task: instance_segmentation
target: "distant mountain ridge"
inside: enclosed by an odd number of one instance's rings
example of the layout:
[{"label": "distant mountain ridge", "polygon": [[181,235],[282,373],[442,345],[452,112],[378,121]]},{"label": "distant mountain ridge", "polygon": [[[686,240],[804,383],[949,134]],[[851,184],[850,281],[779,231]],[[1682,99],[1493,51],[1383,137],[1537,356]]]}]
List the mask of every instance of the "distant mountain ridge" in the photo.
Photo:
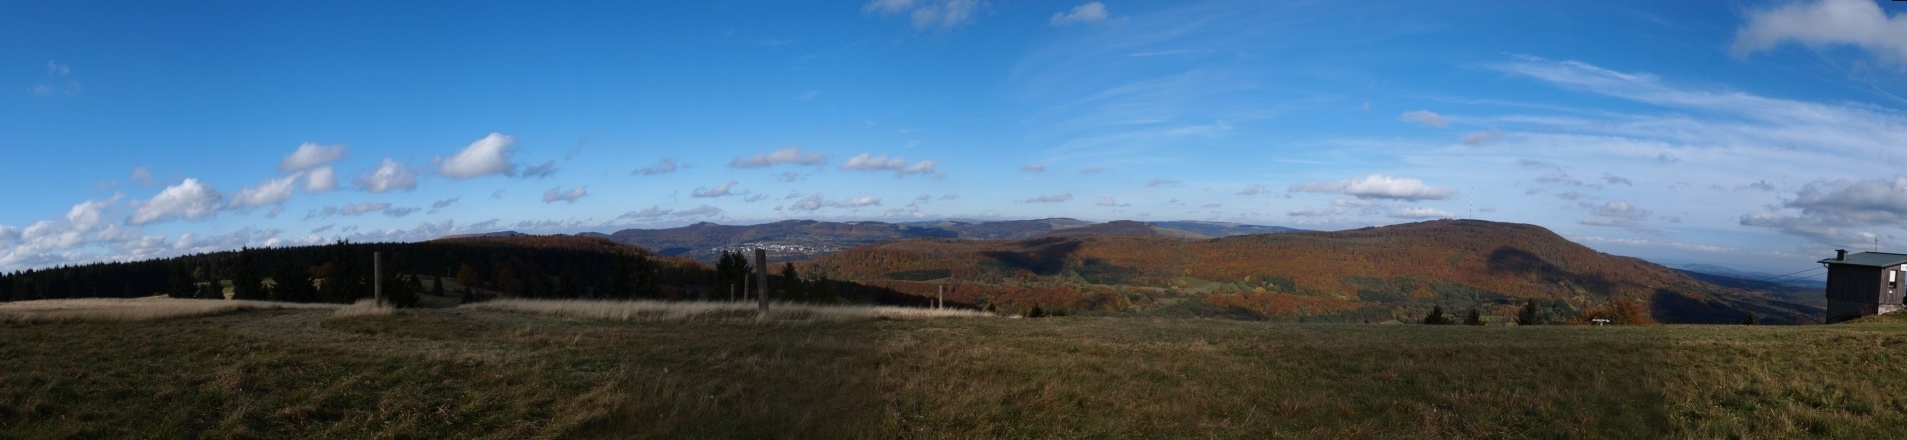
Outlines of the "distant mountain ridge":
[{"label": "distant mountain ridge", "polygon": [[1193,221],[1142,222],[1122,221],[1099,223],[1066,218],[1032,220],[985,221],[951,219],[934,221],[895,223],[872,221],[833,222],[810,220],[790,220],[754,225],[726,225],[704,222],[677,228],[657,229],[627,229],[607,234],[585,233],[579,236],[599,237],[647,249],[662,255],[684,257],[706,262],[717,261],[721,251],[758,247],[768,248],[775,262],[817,258],[858,246],[898,240],[924,239],[1011,240],[1053,236],[1144,235],[1190,239],[1203,239],[1251,234],[1293,232],[1302,230],[1284,227]]},{"label": "distant mountain ridge", "polygon": [[[1116,222],[1069,229],[1018,240],[954,240],[927,238],[866,245],[808,262],[807,272],[871,283],[918,295],[931,295],[943,284],[959,286],[948,300],[1022,308],[1037,306],[1061,309],[1286,319],[1363,320],[1419,319],[1434,304],[1457,310],[1476,308],[1501,320],[1532,299],[1554,316],[1568,318],[1617,300],[1645,306],[1656,321],[1672,323],[1737,323],[1752,313],[1770,323],[1811,323],[1820,319],[1820,308],[1779,297],[1716,284],[1640,259],[1605,254],[1575,243],[1539,226],[1471,220],[1443,220],[1341,231],[1243,235],[1208,239],[1188,239],[1157,233],[1158,223]],[[1121,233],[1093,234],[1095,228]]]}]

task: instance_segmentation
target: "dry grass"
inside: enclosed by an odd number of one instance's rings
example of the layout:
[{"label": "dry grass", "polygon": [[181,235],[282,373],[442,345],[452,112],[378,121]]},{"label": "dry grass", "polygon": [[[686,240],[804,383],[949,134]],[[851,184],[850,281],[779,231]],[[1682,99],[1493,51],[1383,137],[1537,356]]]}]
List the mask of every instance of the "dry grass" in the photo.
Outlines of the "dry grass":
[{"label": "dry grass", "polygon": [[389,316],[395,313],[396,308],[386,305],[380,305],[373,299],[362,299],[350,305],[337,308],[331,316],[335,318],[364,317],[362,316]]},{"label": "dry grass", "polygon": [[241,310],[323,308],[338,307],[331,304],[307,304],[264,301],[180,299],[161,296],[139,298],[99,298],[44,300],[0,303],[0,322],[110,321],[138,321],[223,313]]},{"label": "dry grass", "polygon": [[506,299],[460,306],[469,309],[520,312],[548,315],[627,321],[778,321],[809,322],[816,321],[835,322],[865,320],[905,320],[991,317],[995,315],[971,310],[912,308],[887,306],[837,305],[818,305],[787,303],[772,303],[766,316],[760,315],[757,302],[675,302],[640,300],[632,301]]}]

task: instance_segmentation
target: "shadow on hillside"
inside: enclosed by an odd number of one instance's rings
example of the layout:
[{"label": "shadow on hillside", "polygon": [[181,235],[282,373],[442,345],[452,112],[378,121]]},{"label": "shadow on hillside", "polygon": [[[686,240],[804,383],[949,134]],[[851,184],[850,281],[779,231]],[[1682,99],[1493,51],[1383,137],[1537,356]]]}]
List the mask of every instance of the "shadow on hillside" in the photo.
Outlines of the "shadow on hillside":
[{"label": "shadow on hillside", "polygon": [[992,251],[981,254],[1010,268],[1027,270],[1039,275],[1053,275],[1059,273],[1064,267],[1067,257],[1080,248],[1082,243],[1061,238],[1044,238],[1022,242],[1020,250],[1014,251]]},{"label": "shadow on hillside", "polygon": [[1567,281],[1583,287],[1592,293],[1608,296],[1616,285],[1601,275],[1575,273],[1554,265],[1540,256],[1526,250],[1508,246],[1504,246],[1493,251],[1488,258],[1488,268],[1493,272],[1507,272],[1525,276],[1535,276],[1545,282]]}]

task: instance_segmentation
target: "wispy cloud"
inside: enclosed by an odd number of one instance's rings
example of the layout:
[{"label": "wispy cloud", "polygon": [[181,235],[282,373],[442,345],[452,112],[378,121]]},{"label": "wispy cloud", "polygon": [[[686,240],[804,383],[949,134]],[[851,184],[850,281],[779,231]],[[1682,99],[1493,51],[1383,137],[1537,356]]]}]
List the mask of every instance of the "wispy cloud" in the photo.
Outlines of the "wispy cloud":
[{"label": "wispy cloud", "polygon": [[1051,195],[1042,195],[1020,201],[1023,203],[1057,203],[1069,201],[1073,198],[1073,195],[1069,193],[1061,193],[1063,194]]},{"label": "wispy cloud", "polygon": [[1418,179],[1392,177],[1374,174],[1362,178],[1332,182],[1310,182],[1294,185],[1289,190],[1293,192],[1338,193],[1354,196],[1363,199],[1385,199],[1410,201],[1427,200],[1439,200],[1448,198],[1455,194],[1453,190],[1428,186]]},{"label": "wispy cloud", "polygon": [[662,158],[655,164],[649,167],[633,170],[632,174],[647,176],[665,174],[674,172],[679,168],[672,158]]},{"label": "wispy cloud", "polygon": [[763,154],[756,154],[745,159],[739,156],[730,161],[729,167],[744,169],[765,167],[784,164],[809,165],[820,165],[826,161],[826,156],[819,153],[804,152],[800,147],[789,147],[776,150],[772,152]]},{"label": "wispy cloud", "polygon": [[1442,115],[1426,110],[1416,110],[1402,113],[1400,120],[1436,128],[1442,128],[1447,126],[1448,122]]},{"label": "wispy cloud", "polygon": [[979,15],[990,11],[990,3],[983,0],[872,0],[864,5],[862,9],[863,13],[885,16],[906,16],[915,30],[943,32],[971,22]]},{"label": "wispy cloud", "polygon": [[713,188],[701,187],[697,188],[691,192],[691,197],[700,198],[713,198],[731,195],[730,189],[738,182],[734,180],[730,180]]},{"label": "wispy cloud", "polygon": [[869,153],[863,153],[849,159],[841,168],[847,170],[876,171],[894,171],[898,176],[933,173],[937,162],[930,160],[924,160],[911,164],[904,158],[899,157],[875,156]]},{"label": "wispy cloud", "polygon": [[579,186],[568,190],[563,190],[559,187],[555,187],[545,192],[542,199],[544,203],[551,203],[559,201],[572,203],[579,199],[588,195],[586,186]]},{"label": "wispy cloud", "polygon": [[1104,4],[1096,1],[1079,5],[1066,12],[1055,13],[1049,21],[1052,26],[1065,26],[1075,24],[1094,24],[1106,22],[1109,16]]}]

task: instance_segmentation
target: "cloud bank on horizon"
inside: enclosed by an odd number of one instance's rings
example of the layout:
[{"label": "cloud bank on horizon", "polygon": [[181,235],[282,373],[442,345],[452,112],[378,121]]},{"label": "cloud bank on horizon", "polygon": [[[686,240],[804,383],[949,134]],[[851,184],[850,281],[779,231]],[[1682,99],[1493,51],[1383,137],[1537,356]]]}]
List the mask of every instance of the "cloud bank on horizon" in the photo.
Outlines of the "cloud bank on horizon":
[{"label": "cloud bank on horizon", "polygon": [[[792,219],[915,221],[942,218],[1188,219],[1338,229],[1445,218],[1469,218],[1537,224],[1604,251],[1665,261],[1708,262],[1761,270],[1799,269],[1837,248],[1907,250],[1907,158],[1895,151],[1907,125],[1907,5],[1869,0],[1774,0],[1745,5],[1480,2],[1454,6],[1402,1],[1354,4],[1229,1],[1163,2],[993,2],[977,0],[875,0],[830,9],[761,1],[716,5],[632,4],[605,10],[553,5],[522,8],[399,6],[377,21],[336,5],[137,5],[124,14],[100,14],[79,6],[0,5],[0,35],[23,43],[0,51],[0,80],[17,88],[2,95],[0,185],[10,188],[0,220],[0,271],[266,246],[423,239],[504,229],[556,233]],[[266,16],[298,18],[273,29],[209,25]],[[129,24],[157,14],[187,19],[165,30]]]}]

